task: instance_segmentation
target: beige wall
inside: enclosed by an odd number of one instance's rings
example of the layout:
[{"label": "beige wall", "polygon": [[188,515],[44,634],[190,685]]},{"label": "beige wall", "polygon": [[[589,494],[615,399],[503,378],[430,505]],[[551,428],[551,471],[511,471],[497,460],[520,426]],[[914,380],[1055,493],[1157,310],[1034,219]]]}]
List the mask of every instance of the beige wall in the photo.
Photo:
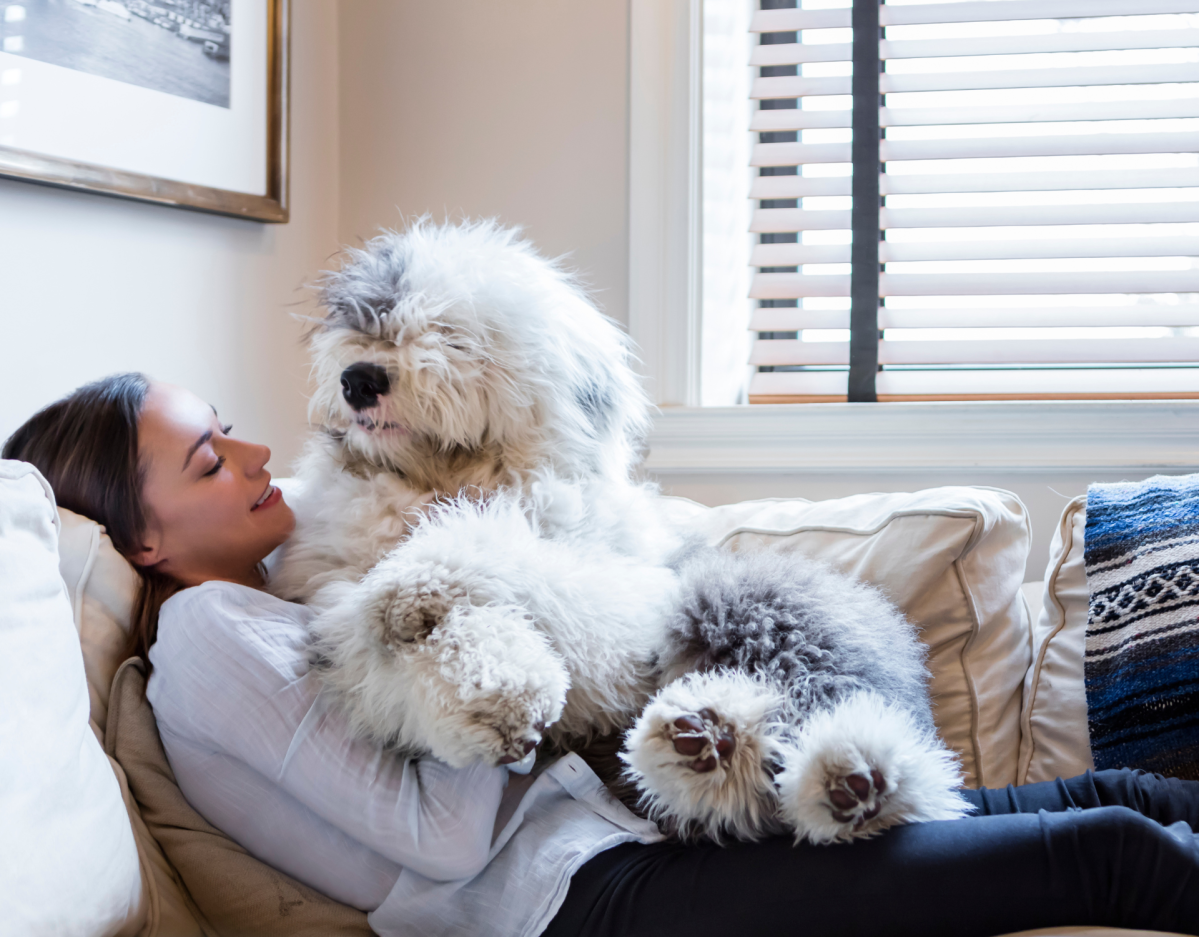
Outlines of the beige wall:
[{"label": "beige wall", "polygon": [[33,411],[84,382],[116,371],[136,370],[189,387],[214,404],[245,438],[265,441],[274,451],[273,467],[279,472],[295,454],[305,422],[306,357],[299,343],[300,327],[289,315],[305,294],[298,289],[337,248],[337,7],[328,0],[293,0],[292,69],[292,221],[285,225],[269,225],[0,180],[0,438],[5,438]]},{"label": "beige wall", "polygon": [[627,142],[628,0],[457,0],[453,3],[424,0],[353,0],[341,4],[341,202],[339,238],[356,244],[383,226],[396,226],[409,214],[496,216],[506,223],[525,225],[528,235],[549,255],[573,252],[571,264],[581,270],[608,314],[627,322]]}]

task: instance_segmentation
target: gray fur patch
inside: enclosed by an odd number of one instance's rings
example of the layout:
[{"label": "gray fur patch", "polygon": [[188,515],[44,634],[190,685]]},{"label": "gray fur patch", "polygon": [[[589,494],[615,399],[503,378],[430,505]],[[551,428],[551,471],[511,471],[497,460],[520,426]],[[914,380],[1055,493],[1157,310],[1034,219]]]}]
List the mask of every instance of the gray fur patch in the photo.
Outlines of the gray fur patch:
[{"label": "gray fur patch", "polygon": [[614,404],[611,394],[597,382],[592,382],[586,385],[576,388],[574,396],[581,409],[595,429],[596,438],[606,435],[610,428]]},{"label": "gray fur patch", "polygon": [[795,725],[814,709],[825,709],[858,690],[873,690],[916,715],[924,727],[933,728],[924,661],[926,650],[903,615],[875,590],[813,562],[778,553],[730,553],[703,546],[677,559],[683,597],[670,625],[674,666],[703,671],[724,668],[737,670],[765,678],[786,692],[792,712],[780,715]]},{"label": "gray fur patch", "polygon": [[340,270],[326,274],[321,283],[320,300],[329,311],[323,328],[350,328],[378,338],[385,330],[387,318],[405,291],[408,246],[404,237],[394,232],[386,232],[368,241],[362,249],[347,249],[348,259]]}]

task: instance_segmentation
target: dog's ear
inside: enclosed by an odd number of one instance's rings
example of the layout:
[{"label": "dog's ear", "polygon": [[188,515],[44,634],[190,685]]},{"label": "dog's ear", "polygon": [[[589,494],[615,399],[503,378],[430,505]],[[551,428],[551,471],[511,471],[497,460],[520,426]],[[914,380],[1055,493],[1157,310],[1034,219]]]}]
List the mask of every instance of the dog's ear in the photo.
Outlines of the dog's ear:
[{"label": "dog's ear", "polygon": [[385,329],[389,316],[406,292],[405,277],[408,265],[408,246],[403,236],[395,232],[386,232],[367,242],[363,249],[347,249],[347,261],[339,270],[327,273],[320,282],[320,302],[329,311],[324,323],[324,328],[348,328],[377,336]]},{"label": "dog's ear", "polygon": [[601,439],[611,431],[614,412],[614,402],[610,386],[598,376],[581,382],[574,388],[574,399],[583,414],[586,421],[592,426],[595,438]]},{"label": "dog's ear", "polygon": [[617,354],[596,356],[585,363],[580,362],[572,381],[572,393],[581,421],[590,430],[589,434],[610,457],[618,450],[626,452],[631,459],[631,453],[639,448],[648,426],[649,405],[638,379],[630,366],[625,349],[621,347]]}]

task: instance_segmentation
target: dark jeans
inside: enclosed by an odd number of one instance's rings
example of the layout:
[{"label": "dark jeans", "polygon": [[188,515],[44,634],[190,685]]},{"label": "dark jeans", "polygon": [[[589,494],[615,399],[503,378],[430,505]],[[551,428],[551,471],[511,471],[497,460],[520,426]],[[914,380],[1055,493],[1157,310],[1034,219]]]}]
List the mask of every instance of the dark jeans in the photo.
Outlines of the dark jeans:
[{"label": "dark jeans", "polygon": [[805,937],[904,937],[979,937],[1035,928],[1068,925],[1104,925],[1199,934],[1199,847],[1186,830],[1165,828],[1181,820],[1199,830],[1199,784],[1128,770],[1092,772],[1070,779],[995,790],[964,791],[978,813],[966,819],[899,826],[871,839],[829,846],[794,845],[788,837],[725,846],[627,843],[604,852],[587,862],[573,877],[566,900],[544,937],[674,937],[801,935]]}]

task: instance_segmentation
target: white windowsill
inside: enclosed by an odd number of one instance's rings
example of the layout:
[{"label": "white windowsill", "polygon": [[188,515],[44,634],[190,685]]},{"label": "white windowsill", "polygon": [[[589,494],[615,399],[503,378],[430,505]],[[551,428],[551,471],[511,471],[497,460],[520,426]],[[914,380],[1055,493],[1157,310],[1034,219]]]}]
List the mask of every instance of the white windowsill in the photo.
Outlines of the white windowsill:
[{"label": "white windowsill", "polygon": [[868,404],[837,403],[706,408],[662,408],[648,438],[647,470],[652,473],[809,472],[990,468],[1016,471],[1145,470],[1191,470],[1199,465],[1199,400],[1131,401],[924,402]]}]

